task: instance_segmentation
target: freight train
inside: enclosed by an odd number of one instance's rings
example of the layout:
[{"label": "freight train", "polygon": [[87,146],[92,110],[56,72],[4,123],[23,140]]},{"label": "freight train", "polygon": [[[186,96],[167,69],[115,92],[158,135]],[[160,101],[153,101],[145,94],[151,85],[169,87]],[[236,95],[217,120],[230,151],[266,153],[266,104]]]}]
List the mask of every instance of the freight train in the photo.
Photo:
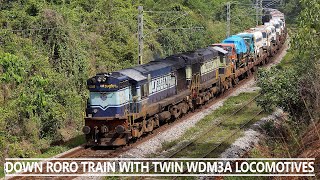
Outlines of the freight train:
[{"label": "freight train", "polygon": [[100,73],[93,77],[87,80],[87,86],[90,93],[86,110],[85,125],[82,130],[86,137],[87,145],[104,146],[122,146],[127,144],[152,131],[163,124],[176,119],[202,105],[232,87],[238,84],[240,80],[251,75],[255,71],[257,70],[257,66],[267,63],[270,58],[276,54],[286,39],[286,31],[284,15],[279,11],[275,9],[265,9],[264,12],[268,14],[267,20],[263,25],[252,28],[233,36],[229,37],[219,44],[213,44],[206,48],[200,49],[194,51],[177,54],[134,67],[108,73]]}]

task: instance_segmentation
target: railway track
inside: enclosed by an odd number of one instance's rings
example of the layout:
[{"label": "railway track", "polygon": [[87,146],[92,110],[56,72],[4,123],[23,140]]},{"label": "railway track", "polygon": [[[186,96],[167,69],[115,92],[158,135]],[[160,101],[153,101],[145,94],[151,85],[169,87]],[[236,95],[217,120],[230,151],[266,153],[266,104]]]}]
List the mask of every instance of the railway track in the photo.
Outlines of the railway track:
[{"label": "railway track", "polygon": [[[211,128],[210,128],[182,146],[176,151],[169,155],[168,158],[174,158],[178,156],[179,158],[178,154],[193,145],[196,145],[196,142],[207,136],[207,134],[215,130],[217,126],[221,126],[224,123],[226,123],[226,120],[234,117],[240,112],[245,109],[248,105],[252,104],[260,94],[250,100],[243,106],[238,109],[229,115],[230,116],[220,118],[213,122],[213,124],[211,124]],[[246,127],[253,119],[250,119],[250,120],[236,130],[232,131],[232,136],[238,132],[240,130]],[[219,137],[219,139],[224,139],[220,142],[215,142],[220,146],[224,141],[225,143],[224,137]],[[215,131],[216,134],[219,134],[219,132]],[[259,115],[261,112],[263,111],[259,111]],[[256,117],[255,115],[254,118]],[[211,138],[213,137],[208,137]]]},{"label": "railway track", "polygon": [[[201,143],[210,141],[210,139],[218,139],[218,140],[214,142],[210,142],[209,144],[213,145],[209,150],[203,153],[192,155],[191,156],[192,157],[193,156],[198,158],[200,157],[205,158],[210,157],[210,155],[226,142],[236,135],[242,130],[251,125],[252,121],[256,119],[263,112],[262,110],[258,110],[254,115],[254,116],[249,119],[243,122],[242,121],[240,126],[236,127],[230,132],[228,134],[224,134],[221,130],[221,134],[218,130],[217,132],[217,127],[221,126],[226,123],[230,123],[238,114],[238,113],[242,112],[246,110],[246,108],[251,108],[248,106],[252,105],[260,94],[259,94],[254,97],[245,103],[244,105],[237,109],[229,115],[219,118],[212,123],[209,128],[202,133],[198,135],[194,138],[187,142],[183,144],[174,151],[166,155],[165,158],[176,158],[185,157],[185,153],[184,155],[183,152],[189,152],[187,151],[193,152],[197,146],[197,144],[201,144]],[[215,135],[216,133],[216,137],[214,137],[210,136],[210,132],[214,132]],[[187,157],[191,157],[188,154]],[[155,167],[151,167],[152,170]],[[209,133],[209,138],[208,136]]]},{"label": "railway track", "polygon": [[[201,156],[201,158],[208,158],[213,157],[210,155],[214,154],[215,151],[226,142],[239,133],[239,131],[249,126],[252,121],[258,117],[263,111],[261,110],[258,112],[244,124],[237,129],[232,132],[231,134],[224,137],[213,146],[210,148],[209,149],[206,153]],[[181,173],[183,174],[187,173],[187,170],[186,170]],[[179,177],[174,177],[173,180],[177,179]]]}]

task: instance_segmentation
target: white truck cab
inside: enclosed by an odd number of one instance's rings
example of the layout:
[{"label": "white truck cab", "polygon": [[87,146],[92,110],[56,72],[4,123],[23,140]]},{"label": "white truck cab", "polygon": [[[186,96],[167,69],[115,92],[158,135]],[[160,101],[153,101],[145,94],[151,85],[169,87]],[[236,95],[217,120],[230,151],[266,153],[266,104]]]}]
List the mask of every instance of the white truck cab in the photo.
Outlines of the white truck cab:
[{"label": "white truck cab", "polygon": [[253,35],[254,49],[254,53],[257,55],[263,52],[261,52],[263,49],[263,36],[261,31],[248,30],[244,33],[239,33],[238,35],[244,34],[248,33],[246,34],[251,34]]},{"label": "white truck cab", "polygon": [[268,49],[271,47],[271,43],[272,41],[271,36],[272,32],[271,28],[267,28],[267,26],[261,25],[262,26],[258,26],[254,28],[252,28],[250,29],[256,32],[261,32],[262,34],[262,43],[263,49],[267,50]]},{"label": "white truck cab", "polygon": [[278,19],[272,19],[271,18],[270,23],[272,23],[276,30],[276,34],[280,36],[281,36],[282,31],[280,23]]},{"label": "white truck cab", "polygon": [[267,26],[268,29],[271,29],[271,38],[273,42],[276,42],[280,35],[279,34],[278,32],[277,34],[277,30],[274,24],[275,23],[269,22],[264,24],[266,26]]},{"label": "white truck cab", "polygon": [[277,36],[276,35],[276,31],[275,27],[269,24],[270,25],[266,24],[266,26],[265,24],[266,28],[270,33],[269,37],[271,41],[272,42],[276,41]]}]

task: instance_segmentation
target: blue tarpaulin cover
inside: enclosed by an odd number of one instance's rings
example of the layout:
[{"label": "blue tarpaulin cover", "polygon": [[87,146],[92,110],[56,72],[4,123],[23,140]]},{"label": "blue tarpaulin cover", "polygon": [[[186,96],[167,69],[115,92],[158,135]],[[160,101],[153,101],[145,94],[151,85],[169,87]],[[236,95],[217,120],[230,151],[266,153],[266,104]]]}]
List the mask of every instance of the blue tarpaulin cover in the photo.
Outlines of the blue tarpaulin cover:
[{"label": "blue tarpaulin cover", "polygon": [[230,43],[235,44],[236,52],[238,54],[242,53],[246,53],[247,51],[247,49],[244,39],[238,36],[233,35],[233,36],[226,38],[228,39],[223,40],[223,43]]},{"label": "blue tarpaulin cover", "polygon": [[250,46],[250,52],[253,53],[254,53],[254,47],[253,34],[251,33],[240,33],[236,35],[239,36],[246,40],[249,44]]}]

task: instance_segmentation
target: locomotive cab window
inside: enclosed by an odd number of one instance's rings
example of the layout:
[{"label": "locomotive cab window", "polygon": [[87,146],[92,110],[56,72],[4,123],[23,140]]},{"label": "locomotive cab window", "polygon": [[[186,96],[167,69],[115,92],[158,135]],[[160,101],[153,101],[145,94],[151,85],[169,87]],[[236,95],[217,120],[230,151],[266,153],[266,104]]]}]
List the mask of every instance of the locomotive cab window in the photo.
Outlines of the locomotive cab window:
[{"label": "locomotive cab window", "polygon": [[267,38],[267,33],[266,32],[262,32],[263,38]]},{"label": "locomotive cab window", "polygon": [[225,56],[220,56],[220,64],[222,65],[226,64],[226,60]]},{"label": "locomotive cab window", "polygon": [[125,81],[121,81],[119,84],[119,88],[121,89],[127,87],[129,85],[129,81],[127,80]]}]

